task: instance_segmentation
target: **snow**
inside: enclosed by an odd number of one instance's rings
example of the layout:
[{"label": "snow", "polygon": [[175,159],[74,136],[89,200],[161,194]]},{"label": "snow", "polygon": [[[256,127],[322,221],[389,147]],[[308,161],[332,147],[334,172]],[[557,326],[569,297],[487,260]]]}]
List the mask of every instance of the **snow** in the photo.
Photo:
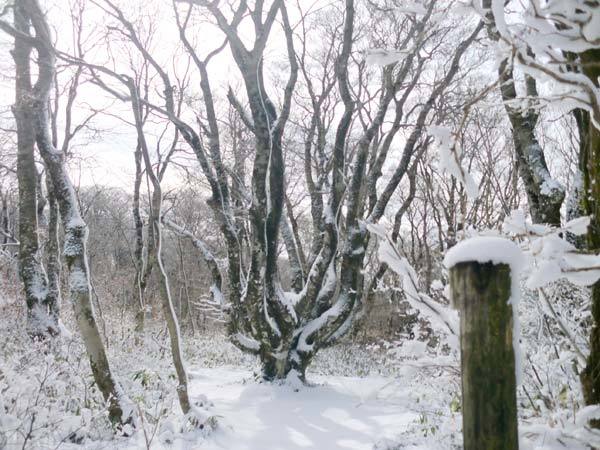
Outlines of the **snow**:
[{"label": "snow", "polygon": [[318,317],[308,322],[302,330],[298,340],[297,350],[303,352],[308,352],[312,351],[314,344],[308,344],[307,340],[316,332],[328,323],[329,320],[338,317],[343,312],[346,300],[347,299],[341,297],[334,304]]},{"label": "snow", "polygon": [[391,439],[419,419],[419,414],[403,405],[410,393],[396,386],[401,391],[394,396],[395,403],[389,398],[384,400],[375,398],[364,400],[368,395],[393,380],[382,378],[365,379],[348,377],[328,377],[326,381],[318,376],[314,380],[324,384],[306,388],[298,392],[286,385],[259,384],[247,381],[251,374],[246,371],[229,369],[197,370],[197,380],[192,387],[192,396],[196,392],[213,392],[212,399],[215,405],[213,413],[221,417],[219,429],[209,437],[201,448],[208,450],[235,449],[240,450],[269,449],[277,450],[314,449],[357,449],[372,450],[374,444],[383,438]]},{"label": "snow", "polygon": [[427,9],[425,7],[422,3],[404,0],[401,4],[401,6],[395,7],[396,11],[407,14],[423,15],[427,13]]},{"label": "snow", "polygon": [[365,61],[367,65],[387,66],[388,65],[394,64],[406,56],[406,52],[391,50],[380,48],[374,48],[368,50],[365,55]]},{"label": "snow", "polygon": [[591,42],[595,41],[597,42],[600,38],[600,11],[596,8],[590,7],[589,11],[591,16],[587,22],[583,25],[582,29],[583,35],[587,40]]},{"label": "snow", "polygon": [[449,331],[447,343],[451,348],[456,349],[458,344],[457,337],[459,333],[459,321],[457,312],[432,299],[424,293],[419,292],[419,279],[417,273],[404,256],[402,256],[382,225],[369,224],[367,227],[369,231],[377,236],[379,241],[378,254],[379,261],[388,265],[390,269],[400,276],[402,281],[402,291],[410,305],[435,326],[440,331]]},{"label": "snow", "polygon": [[479,196],[479,189],[477,184],[469,172],[461,166],[461,152],[457,147],[455,138],[449,128],[442,126],[435,126],[433,125],[428,127],[428,133],[435,138],[438,144],[439,161],[439,165],[442,170],[447,172],[461,182],[465,188],[468,197],[473,200]]},{"label": "snow", "polygon": [[430,288],[435,291],[439,291],[443,290],[445,286],[444,285],[442,281],[438,279],[436,279],[432,281]]},{"label": "snow", "polygon": [[520,210],[513,210],[509,216],[505,220],[502,226],[502,231],[510,236],[535,235],[542,235],[546,234],[551,230],[548,226],[541,224],[533,224],[528,222],[524,212]]},{"label": "snow", "polygon": [[279,283],[276,286],[277,299],[285,308],[293,322],[296,323],[298,322],[298,318],[295,309],[295,305],[298,299],[291,296],[287,294],[289,293],[284,291]]},{"label": "snow", "polygon": [[[505,2],[500,0],[492,0],[491,9],[497,29],[501,37],[497,48],[504,56],[515,62],[521,70],[538,80],[539,84],[550,82],[551,93],[543,97],[556,108],[574,109],[581,108],[591,111],[597,110],[600,100],[600,91],[591,79],[581,72],[563,70],[568,63],[566,56],[567,52],[581,53],[592,48],[598,48],[598,39],[600,24],[598,8],[578,0],[551,0],[547,2],[533,2],[520,13],[518,21],[511,20],[517,15],[512,12],[506,14],[504,8]],[[597,118],[592,114],[592,124],[598,128]],[[563,27],[556,28],[556,23],[562,23]]]},{"label": "snow", "polygon": [[503,231],[511,236],[524,239],[525,252],[529,261],[523,273],[527,275],[526,286],[530,289],[542,288],[563,278],[579,286],[590,286],[600,278],[600,255],[581,253],[567,238],[568,234],[579,236],[586,233],[590,222],[590,216],[579,217],[569,221],[559,228],[546,225],[532,224],[527,221],[523,212],[514,210],[505,221],[503,227]]},{"label": "snow", "polygon": [[[148,332],[155,335],[140,347],[131,346],[130,324],[118,315],[106,314],[111,329],[109,355],[118,379],[142,416],[131,436],[115,436],[107,421],[101,395],[91,387],[92,379],[78,334],[58,341],[52,352],[48,352],[45,343],[31,343],[19,326],[11,309],[4,309],[7,325],[1,329],[0,365],[4,378],[0,376],[0,404],[0,432],[6,432],[10,448],[22,448],[20,431],[27,430],[31,422],[32,402],[37,402],[33,443],[39,448],[106,450],[190,450],[194,449],[221,450],[295,449],[446,450],[461,448],[461,430],[459,362],[455,354],[437,354],[424,342],[409,339],[375,344],[346,343],[319,351],[309,369],[308,379],[312,386],[257,382],[257,360],[242,353],[228,342],[224,334],[201,334],[189,340],[184,352],[189,363],[189,389],[196,415],[207,421],[205,430],[193,429],[178,408],[170,356],[161,349],[169,342],[161,323],[149,324]],[[585,418],[597,414],[594,408],[579,409],[581,395],[576,372],[566,379],[564,371],[572,366],[572,352],[562,350],[556,355],[554,342],[539,339],[535,325],[540,313],[530,302],[533,297],[524,295],[525,344],[530,346],[526,376],[527,389],[537,393],[530,360],[544,376],[543,396],[549,396],[558,409],[547,409],[542,398],[533,400],[542,411],[542,417],[527,408],[528,402],[521,389],[517,392],[519,403],[521,449],[582,449],[596,438],[586,428]],[[580,330],[570,320],[583,315],[569,305],[572,314],[564,320],[573,329]],[[559,294],[553,304],[565,313],[565,295]],[[72,443],[68,437],[72,431],[81,444]],[[65,308],[67,324],[72,325],[69,309]]]},{"label": "snow", "polygon": [[527,287],[530,289],[537,289],[557,280],[563,276],[560,265],[554,260],[547,260],[541,262],[535,271],[531,273],[527,280]]},{"label": "snow", "polygon": [[444,265],[449,269],[460,263],[474,261],[481,263],[506,264],[510,266],[513,274],[518,274],[522,264],[522,253],[518,246],[508,239],[497,237],[485,237],[481,236],[468,239],[457,244],[448,251],[444,259]]},{"label": "snow", "polygon": [[582,235],[586,233],[590,222],[590,216],[585,216],[576,218],[569,221],[565,224],[563,228],[567,231],[573,234],[578,235]]},{"label": "snow", "polygon": [[550,196],[554,195],[558,192],[563,193],[565,188],[559,183],[555,180],[550,178],[546,178],[542,184],[540,189],[540,193],[546,196]]},{"label": "snow", "polygon": [[241,333],[236,333],[232,338],[245,348],[256,351],[260,350],[260,346],[259,342],[254,339],[250,338],[245,335]]},{"label": "snow", "polygon": [[90,288],[87,274],[83,270],[73,269],[70,274],[70,290],[73,292],[79,292],[77,293],[85,292],[89,292]]}]

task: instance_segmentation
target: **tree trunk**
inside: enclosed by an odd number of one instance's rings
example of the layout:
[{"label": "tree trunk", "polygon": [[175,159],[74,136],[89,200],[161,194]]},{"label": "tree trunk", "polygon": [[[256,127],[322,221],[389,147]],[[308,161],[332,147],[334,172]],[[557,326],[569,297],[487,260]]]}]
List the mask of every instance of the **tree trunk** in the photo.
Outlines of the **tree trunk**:
[{"label": "tree trunk", "polygon": [[[545,223],[556,226],[561,226],[561,218],[560,209],[565,197],[565,192],[563,187],[550,176],[543,150],[536,137],[534,132],[537,119],[537,113],[530,111],[524,115],[519,111],[514,110],[505,103],[506,108],[512,127],[512,131],[519,172],[524,184],[527,195],[530,212],[533,223]],[[503,94],[503,99],[507,102],[516,98],[512,76],[512,71],[509,70],[510,76],[504,76],[501,90]],[[507,69],[501,69],[501,73],[505,73]]]},{"label": "tree trunk", "polygon": [[[19,196],[19,273],[24,286],[26,305],[27,303],[28,332],[32,337],[41,338],[48,334],[53,335],[58,333],[57,322],[47,309],[51,294],[48,288],[48,280],[41,259],[39,248],[38,223],[38,173],[35,162],[34,151],[34,116],[30,64],[32,45],[23,39],[16,38],[13,53],[16,69],[16,100],[13,110],[17,126],[17,173]],[[29,35],[30,20],[23,2],[17,2],[14,9],[15,30]]]},{"label": "tree trunk", "polygon": [[[143,129],[142,110],[139,95],[139,91],[133,80],[129,80],[129,87],[132,99],[132,106],[138,138],[138,142],[145,168],[153,188],[150,211],[148,237],[148,256],[147,267],[152,267],[155,260],[159,271],[159,284],[164,316],[169,333],[172,357],[178,380],[177,392],[181,408],[184,414],[190,413],[192,409],[188,393],[188,381],[183,359],[181,347],[181,339],[178,321],[173,305],[168,276],[164,266],[162,255],[162,230],[161,217],[162,193],[160,182],[153,169]],[[147,280],[146,270],[144,278],[144,286]]]},{"label": "tree trunk", "polygon": [[151,223],[154,228],[154,234],[156,241],[156,249],[155,254],[157,266],[159,270],[159,281],[164,317],[167,323],[167,327],[169,332],[171,351],[178,380],[177,392],[181,408],[184,414],[188,414],[191,410],[191,405],[188,393],[188,381],[181,349],[181,339],[179,326],[172,300],[168,276],[164,266],[164,262],[162,256],[162,229],[160,219],[162,196],[160,187],[154,186]]},{"label": "tree trunk", "polygon": [[[510,67],[508,59],[503,59],[499,65],[498,72],[500,83],[500,91],[512,129],[512,135],[519,172],[525,187],[531,216],[534,223],[546,223],[556,226],[561,226],[560,209],[565,197],[565,192],[563,187],[551,177],[545,158],[544,152],[535,135],[535,130],[539,114],[532,108],[522,111],[513,107],[511,103],[517,99],[517,94],[512,67]],[[488,20],[488,34],[492,40],[498,41],[500,36],[495,26],[493,15],[490,10],[486,16]],[[526,74],[525,79],[527,95],[533,98],[538,97],[537,88],[535,79]],[[482,0],[482,7],[489,11],[491,6],[491,0]]]},{"label": "tree trunk", "polygon": [[137,338],[143,332],[145,323],[146,308],[144,295],[146,284],[144,273],[145,267],[143,253],[143,222],[140,212],[140,190],[142,178],[142,155],[139,141],[135,151],[135,167],[136,167],[132,208],[135,232],[135,246],[134,250],[135,266],[136,271],[134,279],[134,290],[137,300],[137,310],[135,320],[135,332]]},{"label": "tree trunk", "polygon": [[3,246],[6,246],[9,242],[11,235],[9,227],[10,218],[9,214],[8,203],[8,192],[2,193],[0,191],[0,199],[2,203],[0,214],[0,229],[2,232],[0,237],[0,241]]},{"label": "tree trunk", "polygon": [[60,317],[61,297],[60,285],[61,267],[58,230],[59,224],[59,213],[58,204],[50,178],[47,175],[46,179],[48,198],[49,213],[48,220],[48,233],[45,251],[46,251],[48,278],[48,290],[49,294],[46,302],[48,306],[49,313],[58,326]]}]

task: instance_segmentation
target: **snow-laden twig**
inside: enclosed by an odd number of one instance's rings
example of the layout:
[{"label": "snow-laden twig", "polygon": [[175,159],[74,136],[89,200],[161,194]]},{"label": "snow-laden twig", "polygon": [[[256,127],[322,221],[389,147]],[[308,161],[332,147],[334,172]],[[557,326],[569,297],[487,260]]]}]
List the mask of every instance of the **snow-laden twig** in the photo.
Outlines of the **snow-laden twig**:
[{"label": "snow-laden twig", "polygon": [[378,237],[379,241],[378,257],[381,262],[386,264],[396,273],[402,278],[402,287],[407,300],[412,306],[431,322],[446,329],[452,337],[451,340],[453,344],[457,343],[456,338],[459,333],[459,325],[457,312],[437,302],[427,295],[423,293],[419,292],[419,282],[417,273],[404,256],[400,252],[384,228],[380,225],[369,224],[367,226],[369,231]]}]

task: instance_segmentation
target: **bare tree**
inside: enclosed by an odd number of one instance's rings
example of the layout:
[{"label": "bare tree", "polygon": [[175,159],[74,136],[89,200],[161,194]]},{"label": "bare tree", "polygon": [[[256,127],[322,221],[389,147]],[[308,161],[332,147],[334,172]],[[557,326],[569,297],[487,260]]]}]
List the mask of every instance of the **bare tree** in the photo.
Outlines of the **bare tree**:
[{"label": "bare tree", "polygon": [[[265,380],[281,379],[290,375],[304,381],[306,368],[319,349],[332,344],[349,331],[362,308],[369,237],[364,222],[379,222],[402,180],[428,146],[427,130],[435,111],[435,106],[458,72],[460,60],[484,25],[480,22],[457,47],[448,48],[443,45],[453,26],[436,26],[430,19],[437,2],[430,2],[423,17],[398,14],[389,25],[391,31],[398,27],[393,46],[406,57],[387,64],[381,70],[381,86],[373,93],[367,87],[368,69],[352,47],[356,39],[354,1],[347,1],[343,8],[332,6],[332,16],[337,18],[324,55],[325,67],[334,68],[333,76],[325,70],[319,85],[312,85],[304,52],[296,54],[294,31],[284,2],[238,2],[228,18],[217,2],[199,1],[174,3],[174,10],[181,43],[191,59],[199,77],[201,101],[194,114],[200,126],[200,132],[177,111],[171,71],[166,70],[137,32],[134,25],[114,3],[104,0],[105,10],[118,24],[110,29],[119,31],[155,73],[161,89],[159,101],[138,96],[139,103],[170,120],[195,155],[212,196],[208,201],[225,241],[228,285],[224,286],[229,306],[229,332],[234,343],[244,350],[260,356]],[[208,69],[211,59],[228,44],[245,86],[241,99],[231,88],[226,97],[254,140],[250,192],[245,192],[244,169],[236,150],[232,151],[234,170],[227,168],[226,147]],[[283,154],[295,152],[293,140],[286,137],[293,101],[308,114],[303,156],[304,176],[293,181],[307,186],[312,222],[312,239],[302,239],[297,222],[296,201],[288,196],[289,174]],[[281,84],[279,102],[272,99],[273,83],[266,81],[264,53],[278,18],[285,38],[288,72]],[[225,36],[225,43],[201,57],[194,39],[193,17],[200,13],[209,15]],[[425,63],[434,59],[422,50],[426,48],[445,56],[449,62],[434,83],[425,85],[421,77]],[[382,190],[378,186],[395,136],[402,130],[408,131],[402,152]],[[281,279],[281,246],[287,252],[293,291],[285,292]],[[100,64],[70,60],[126,83],[125,78]],[[309,101],[307,105],[294,99],[301,70]],[[242,39],[239,27],[245,21],[255,29],[253,40]],[[213,286],[220,298],[221,276],[215,264]],[[412,104],[410,93],[420,89],[426,100]],[[387,125],[388,112],[395,116],[390,129]],[[345,20],[340,26],[339,13],[344,12]],[[310,253],[303,249],[310,240]],[[128,91],[126,97],[130,101],[134,94]]]},{"label": "bare tree", "polygon": [[[535,134],[535,129],[539,118],[539,114],[534,105],[524,110],[515,105],[517,98],[517,94],[511,61],[506,57],[501,62],[498,68],[500,91],[506,112],[511,124],[514,146],[521,178],[524,184],[528,199],[530,212],[534,223],[547,223],[560,227],[561,219],[560,210],[565,197],[565,190],[550,174],[543,150]],[[526,95],[533,101],[538,97],[536,78],[525,74]],[[495,27],[493,14],[488,12],[486,16],[488,23],[488,36],[497,43],[500,39],[500,35]],[[482,6],[486,11],[491,9],[491,0],[483,0]]]},{"label": "bare tree", "polygon": [[[136,332],[143,332],[143,317],[145,313],[146,303],[145,295],[147,286],[154,267],[158,268],[158,279],[164,316],[169,332],[172,356],[178,379],[177,392],[181,409],[190,419],[194,426],[202,426],[202,421],[189,398],[188,389],[188,379],[181,348],[181,337],[179,325],[172,298],[171,288],[163,254],[163,231],[162,214],[163,193],[161,182],[176,148],[179,138],[179,129],[176,128],[167,153],[156,169],[153,165],[144,127],[150,112],[148,105],[148,81],[147,66],[159,67],[157,62],[145,56],[142,69],[131,76],[114,71],[108,68],[85,63],[79,58],[65,57],[70,61],[91,71],[95,83],[119,99],[131,103],[137,139],[135,156],[136,160],[136,177],[134,187],[135,254],[136,274],[136,289],[140,307],[136,319]],[[144,172],[151,185],[148,224],[146,236],[146,251],[143,257],[143,240],[139,198],[142,175],[142,163]],[[140,48],[144,48],[132,23],[126,20],[121,11],[114,3],[105,0],[105,11],[125,26],[125,33],[138,41]],[[176,118],[179,114],[183,100],[185,79],[180,80],[179,98],[175,102],[172,87],[168,99],[169,109]],[[127,89],[125,94],[107,85],[99,74],[107,75]]]},{"label": "bare tree", "polygon": [[[42,263],[38,232],[38,193],[41,189],[35,159],[34,107],[32,93],[33,88],[31,78],[31,54],[34,46],[31,40],[17,37],[12,55],[15,62],[16,76],[16,100],[13,110],[17,127],[17,175],[19,190],[19,258],[20,276],[23,283],[28,312],[28,332],[35,337],[42,337],[47,334],[54,335],[59,333],[58,323],[51,311],[51,305],[57,304],[56,291],[49,288],[48,278]],[[3,29],[29,36],[30,24],[29,14],[24,4],[20,2],[14,5],[14,28],[2,21]]]},{"label": "bare tree", "polygon": [[[401,121],[403,104],[412,89],[405,89],[399,101],[396,96],[406,83],[418,62],[419,51],[430,36],[425,29],[435,2],[431,2],[424,18],[412,21],[403,45],[411,50],[402,62],[384,69],[384,81],[378,106],[354,147],[350,145],[349,135],[357,107],[350,85],[348,70],[354,38],[354,2],[345,2],[345,20],[341,40],[341,50],[335,64],[336,82],[343,105],[343,113],[336,130],[333,148],[322,182],[328,184],[328,199],[323,199],[322,188],[315,189],[310,157],[305,159],[314,222],[313,249],[302,285],[295,296],[283,292],[277,278],[276,252],[278,227],[281,222],[280,196],[284,190],[282,169],[280,163],[281,127],[289,116],[288,92],[295,87],[296,56],[291,31],[283,5],[276,1],[272,3],[263,22],[263,2],[258,2],[252,9],[242,1],[229,22],[215,2],[194,1],[211,13],[226,36],[245,83],[250,114],[246,113],[239,100],[230,98],[255,136],[255,156],[252,181],[251,234],[251,264],[242,297],[234,289],[229,292],[233,312],[231,329],[234,340],[241,348],[260,354],[263,365],[263,376],[267,379],[285,378],[290,373],[304,381],[306,368],[317,350],[334,342],[349,330],[359,308],[364,282],[362,273],[368,236],[362,220],[378,221],[415,155],[431,108],[457,72],[459,59],[483,27],[481,22],[453,55],[449,69],[421,110],[398,167],[380,197],[375,189],[394,134],[393,130],[381,146],[373,145],[390,105],[394,105]],[[287,38],[291,72],[285,89],[280,114],[276,114],[266,93],[262,79],[262,51],[278,7]],[[256,39],[250,51],[239,38],[236,27],[245,14],[249,15],[256,30]],[[318,111],[310,127],[311,133],[319,129]],[[292,262],[297,266],[292,244],[287,242]],[[365,204],[365,192],[369,192],[371,204]],[[313,94],[313,103],[320,107],[318,98]],[[306,145],[312,148],[313,138],[309,137]],[[230,261],[229,274],[236,268]],[[330,83],[325,83],[324,90],[331,90]],[[344,218],[341,213],[342,204],[345,210]]]},{"label": "bare tree", "polygon": [[[65,236],[64,255],[70,274],[70,292],[76,318],[86,349],[96,384],[109,405],[109,415],[112,421],[124,423],[131,420],[132,411],[125,409],[127,399],[112,375],[102,340],[95,319],[91,296],[90,278],[86,251],[87,227],[82,218],[73,186],[66,172],[64,162],[65,154],[53,145],[50,129],[48,105],[55,74],[55,53],[48,24],[37,0],[22,0],[15,3],[15,28],[5,22],[0,22],[0,26],[15,37],[15,44],[19,52],[17,60],[17,79],[19,80],[20,100],[26,102],[26,116],[20,116],[35,142],[44,162],[59,209]],[[37,51],[38,76],[34,85],[31,84],[30,55],[32,48]],[[27,189],[23,200],[35,205],[31,198],[35,193]],[[26,141],[29,147],[33,147],[33,142]],[[41,282],[38,274],[37,282],[39,287]],[[31,27],[36,32],[31,35]],[[37,225],[35,221],[28,226]],[[29,157],[33,156],[32,152],[28,152]],[[37,232],[35,228],[29,233]],[[17,116],[23,113],[19,110]]]},{"label": "bare tree", "polygon": [[[163,307],[163,311],[169,332],[172,356],[178,379],[177,393],[182,411],[186,414],[192,413],[192,405],[189,398],[187,375],[182,354],[180,330],[172,299],[169,279],[166,271],[162,253],[163,242],[161,217],[163,196],[159,177],[155,174],[150,157],[148,147],[143,130],[142,106],[140,100],[138,88],[131,80],[129,86],[136,127],[138,131],[138,144],[141,151],[147,175],[151,182],[153,191],[151,201],[149,223],[152,229],[149,239],[153,239],[154,242],[147,244],[154,249],[149,252],[149,258],[155,259],[159,272],[159,282]],[[178,141],[176,136],[174,142]]]}]

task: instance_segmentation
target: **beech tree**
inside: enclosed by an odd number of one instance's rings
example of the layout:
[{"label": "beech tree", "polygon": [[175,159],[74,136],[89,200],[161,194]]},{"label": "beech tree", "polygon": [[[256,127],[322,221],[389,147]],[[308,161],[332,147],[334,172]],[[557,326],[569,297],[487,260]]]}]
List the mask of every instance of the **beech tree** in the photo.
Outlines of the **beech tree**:
[{"label": "beech tree", "polygon": [[[347,333],[363,312],[371,280],[365,280],[369,235],[364,222],[377,223],[384,215],[404,177],[414,178],[416,164],[431,142],[427,127],[447,118],[435,108],[459,72],[461,59],[482,30],[484,23],[471,24],[465,39],[456,46],[445,46],[445,39],[456,30],[454,24],[441,24],[432,18],[447,8],[432,0],[418,13],[389,12],[374,5],[369,21],[379,19],[388,28],[365,42],[369,46],[392,46],[369,53],[367,67],[354,46],[357,37],[354,1],[330,7],[337,24],[331,28],[324,57],[322,81],[312,84],[306,57],[306,33],[301,54],[297,52],[297,41],[285,2],[238,2],[228,16],[218,2],[199,1],[174,3],[174,14],[180,42],[194,65],[201,95],[199,101],[187,103],[200,129],[176,108],[175,69],[169,71],[117,5],[105,0],[105,11],[112,17],[111,32],[119,32],[155,74],[160,96],[138,97],[138,103],[169,120],[197,159],[211,194],[208,203],[224,238],[227,267],[224,275],[202,239],[167,219],[161,220],[177,233],[191,238],[195,246],[201,249],[213,275],[212,294],[216,299],[226,298],[230,338],[240,349],[260,356],[265,380],[293,377],[305,381],[305,370],[318,350],[332,344]],[[227,99],[253,141],[249,190],[245,189],[245,168],[238,153],[231,150],[223,136],[216,93],[211,84],[209,64],[227,44],[242,80],[242,93],[229,89]],[[303,139],[303,176],[295,180],[307,187],[312,229],[308,239],[299,232],[294,200],[289,195],[290,165],[284,158],[295,144],[285,131],[297,125],[289,120],[295,106],[308,114]],[[279,20],[285,41],[286,73],[277,96],[274,83],[265,74],[265,51]],[[225,38],[221,45],[208,49],[198,45],[194,20],[208,15]],[[101,65],[66,57],[67,61],[87,66],[90,70],[126,81],[120,74]],[[387,161],[396,136],[407,130],[399,160]],[[291,273],[290,291],[285,291],[280,275],[284,269]],[[368,78],[376,75],[382,80],[374,91],[370,90]],[[241,38],[241,26],[254,27],[254,36]],[[384,164],[392,164],[392,177],[383,180]],[[426,71],[438,71],[433,82],[424,81]],[[435,66],[433,54],[447,62],[443,69]],[[412,92],[419,92],[425,99],[413,105]],[[282,247],[288,256],[286,268],[279,257]],[[228,167],[228,157],[234,159],[234,171]],[[396,214],[398,227],[403,213]],[[307,91],[309,103],[301,99]]]},{"label": "beech tree", "polygon": [[[48,277],[42,263],[38,230],[38,193],[40,189],[38,173],[35,158],[34,107],[32,95],[33,88],[31,78],[31,54],[34,47],[29,39],[15,38],[15,46],[12,54],[15,62],[16,76],[15,90],[16,98],[13,110],[17,127],[17,175],[19,191],[19,259],[20,277],[23,283],[28,314],[28,332],[35,337],[42,337],[47,334],[54,335],[59,333],[58,319],[54,311],[59,300],[55,289],[50,289]],[[2,21],[2,29],[29,36],[30,24],[29,13],[22,2],[14,5],[14,28]]]},{"label": "beech tree", "polygon": [[[125,423],[131,420],[132,411],[127,399],[112,374],[101,337],[95,319],[91,296],[90,278],[86,251],[87,227],[82,218],[73,186],[67,174],[64,162],[65,153],[54,146],[50,131],[49,98],[54,80],[56,59],[49,26],[37,0],[19,0],[14,5],[15,27],[1,20],[0,26],[15,38],[15,60],[17,79],[17,100],[15,108],[15,117],[17,121],[20,156],[25,160],[21,162],[20,201],[26,204],[20,208],[25,212],[24,222],[20,230],[22,261],[27,264],[22,270],[29,310],[38,314],[35,320],[40,321],[39,310],[53,290],[48,289],[48,282],[42,266],[37,258],[37,221],[34,183],[37,179],[33,157],[35,144],[43,160],[58,207],[65,236],[63,252],[69,272],[70,296],[75,312],[75,316],[86,348],[95,382],[108,404],[111,421]],[[30,69],[32,50],[37,52],[37,79],[33,84]]]},{"label": "beech tree", "polygon": [[[304,381],[306,368],[318,350],[335,342],[349,331],[360,310],[364,286],[363,271],[369,236],[362,220],[376,222],[382,217],[393,194],[422,146],[429,114],[438,98],[450,84],[459,68],[459,61],[483,27],[483,22],[476,25],[450,56],[450,62],[442,79],[433,86],[425,103],[420,109],[395,171],[380,195],[376,187],[392,141],[401,124],[404,104],[419,80],[419,53],[430,39],[439,38],[443,31],[427,28],[436,2],[429,3],[422,17],[407,19],[394,51],[406,51],[406,56],[385,64],[379,101],[371,117],[366,120],[356,141],[350,139],[352,123],[361,110],[351,87],[349,68],[353,50],[355,19],[354,1],[346,1],[343,10],[345,17],[335,61],[335,82],[344,109],[336,128],[330,155],[323,155],[323,172],[318,185],[314,182],[312,161],[313,137],[306,138],[305,171],[310,196],[313,230],[310,256],[306,257],[306,270],[301,275],[302,259],[297,252],[299,240],[283,237],[291,264],[296,267],[292,292],[284,292],[278,279],[277,254],[279,228],[282,220],[285,187],[281,153],[283,130],[290,113],[290,102],[298,71],[297,56],[285,5],[275,0],[265,12],[263,2],[257,2],[253,8],[241,1],[230,20],[226,18],[216,2],[193,1],[211,14],[226,37],[245,84],[249,113],[245,109],[241,101],[230,93],[229,98],[255,137],[255,155],[252,177],[252,192],[249,219],[251,226],[250,266],[247,274],[240,274],[238,239],[226,239],[228,250],[229,299],[231,306],[230,332],[233,340],[240,348],[259,355],[263,366],[263,378],[280,379],[290,375]],[[287,42],[290,74],[284,89],[280,111],[276,112],[263,81],[263,50],[275,17],[279,11]],[[218,189],[219,183],[211,182],[213,198],[225,235],[235,230],[226,189]],[[249,15],[256,31],[255,45],[249,50],[238,35],[237,28],[245,14]],[[213,130],[210,134],[211,162],[219,175],[218,135]],[[326,139],[317,110],[308,132],[321,134],[321,147]],[[387,133],[381,131],[387,112],[396,110],[396,124]],[[313,94],[313,107],[320,108],[325,98]],[[333,85],[326,81],[323,86],[326,98]],[[179,29],[183,40],[186,22],[179,20]],[[210,90],[203,89],[205,103]],[[208,88],[208,78],[203,74],[202,79]],[[210,181],[213,173],[205,170]]]}]

